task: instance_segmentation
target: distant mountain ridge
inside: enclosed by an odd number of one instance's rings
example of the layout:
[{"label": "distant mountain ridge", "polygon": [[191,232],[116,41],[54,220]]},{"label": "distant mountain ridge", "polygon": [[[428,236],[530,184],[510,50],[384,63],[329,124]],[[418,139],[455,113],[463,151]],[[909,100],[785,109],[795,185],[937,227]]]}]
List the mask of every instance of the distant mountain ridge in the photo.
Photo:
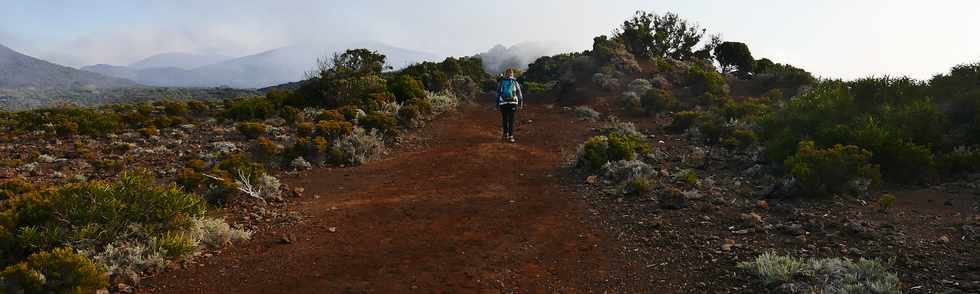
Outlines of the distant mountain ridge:
[{"label": "distant mountain ridge", "polygon": [[139,61],[132,63],[128,67],[136,69],[161,68],[167,68],[171,67],[188,70],[233,59],[233,57],[215,54],[204,54],[175,52],[164,53],[151,56]]},{"label": "distant mountain ridge", "polygon": [[365,48],[377,51],[388,56],[388,65],[398,68],[422,61],[433,61],[438,58],[435,54],[401,48],[374,41],[363,41],[342,45],[315,45],[311,44],[288,46],[251,55],[188,69],[181,68],[174,63],[160,65],[168,67],[141,68],[100,65],[83,67],[84,70],[121,78],[128,78],[147,85],[171,87],[209,87],[224,86],[238,88],[260,88],[298,81],[304,79],[307,72],[315,68],[317,58],[329,57],[338,52],[353,48]]},{"label": "distant mountain ridge", "polygon": [[15,51],[0,44],[0,87],[9,89],[20,88],[116,88],[136,87],[140,85],[132,81],[117,77],[112,77],[95,72],[79,70],[69,67],[59,65],[29,56]]}]

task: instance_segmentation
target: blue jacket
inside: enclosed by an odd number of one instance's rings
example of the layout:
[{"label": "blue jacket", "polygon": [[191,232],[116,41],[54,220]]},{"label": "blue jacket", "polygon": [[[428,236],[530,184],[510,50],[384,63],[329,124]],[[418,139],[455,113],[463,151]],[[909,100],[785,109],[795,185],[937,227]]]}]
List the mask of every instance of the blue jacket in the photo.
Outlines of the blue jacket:
[{"label": "blue jacket", "polygon": [[[521,105],[524,99],[520,85],[517,81],[515,77],[509,76],[510,77],[505,77],[499,80],[497,87],[496,103],[500,106],[507,104],[512,104]],[[503,85],[502,81],[506,79],[511,80],[514,84],[516,88],[516,92],[515,95],[516,101],[504,101],[502,96],[503,90]]]}]

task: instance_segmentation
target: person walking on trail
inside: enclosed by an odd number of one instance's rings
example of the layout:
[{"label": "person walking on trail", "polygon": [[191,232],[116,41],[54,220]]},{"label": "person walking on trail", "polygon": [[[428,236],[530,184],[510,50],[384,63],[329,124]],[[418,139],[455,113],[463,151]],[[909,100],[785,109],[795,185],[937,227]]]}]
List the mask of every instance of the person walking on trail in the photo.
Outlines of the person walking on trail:
[{"label": "person walking on trail", "polygon": [[502,122],[503,140],[512,143],[516,142],[514,136],[514,128],[517,110],[523,107],[524,98],[519,84],[514,75],[514,71],[511,67],[505,71],[505,75],[498,81],[496,101],[497,105],[502,117]]}]

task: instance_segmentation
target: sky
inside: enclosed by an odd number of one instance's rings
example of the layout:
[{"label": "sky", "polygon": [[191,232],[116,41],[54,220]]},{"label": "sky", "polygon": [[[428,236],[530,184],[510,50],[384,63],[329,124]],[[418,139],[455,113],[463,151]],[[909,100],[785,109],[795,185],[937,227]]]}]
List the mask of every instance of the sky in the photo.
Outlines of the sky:
[{"label": "sky", "polygon": [[746,42],[756,58],[767,58],[807,69],[820,77],[850,79],[876,75],[905,75],[925,80],[958,64],[980,61],[980,17],[980,1],[964,0],[913,1],[909,0],[833,0],[811,1],[783,0],[642,0],[496,0],[492,1],[446,0],[385,1],[379,0],[338,1],[324,0],[0,0],[0,44],[40,58],[75,67],[100,63],[124,65],[164,52],[194,52],[242,56],[299,43],[374,40],[405,48],[430,52],[443,56],[468,56],[485,51],[497,44],[510,45],[525,41],[548,42],[567,51],[589,49],[594,36],[608,34],[636,11],[673,12],[708,29],[709,34],[721,34],[724,40]]}]

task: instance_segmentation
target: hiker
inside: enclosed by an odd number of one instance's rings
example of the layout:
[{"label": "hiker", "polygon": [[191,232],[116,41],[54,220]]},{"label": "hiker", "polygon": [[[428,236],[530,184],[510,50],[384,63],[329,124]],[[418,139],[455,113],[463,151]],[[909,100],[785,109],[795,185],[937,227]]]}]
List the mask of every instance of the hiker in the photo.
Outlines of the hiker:
[{"label": "hiker", "polygon": [[513,134],[517,110],[523,107],[524,98],[519,84],[514,76],[514,69],[508,68],[505,72],[504,76],[498,80],[496,102],[502,117],[502,122],[503,140],[512,143],[516,142]]}]

